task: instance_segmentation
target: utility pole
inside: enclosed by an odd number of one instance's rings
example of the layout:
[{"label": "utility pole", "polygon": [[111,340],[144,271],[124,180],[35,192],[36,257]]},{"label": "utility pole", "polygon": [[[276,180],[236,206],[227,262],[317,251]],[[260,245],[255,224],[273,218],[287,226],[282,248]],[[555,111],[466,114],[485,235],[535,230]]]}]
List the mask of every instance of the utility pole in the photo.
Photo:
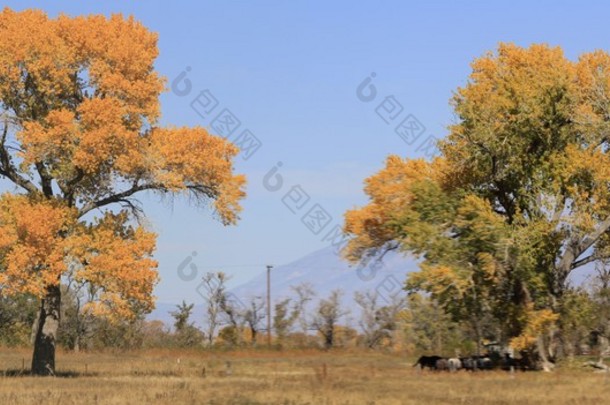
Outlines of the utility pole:
[{"label": "utility pole", "polygon": [[267,343],[270,348],[271,346],[271,298],[270,281],[270,277],[271,269],[274,267],[270,265],[267,265],[267,321]]}]

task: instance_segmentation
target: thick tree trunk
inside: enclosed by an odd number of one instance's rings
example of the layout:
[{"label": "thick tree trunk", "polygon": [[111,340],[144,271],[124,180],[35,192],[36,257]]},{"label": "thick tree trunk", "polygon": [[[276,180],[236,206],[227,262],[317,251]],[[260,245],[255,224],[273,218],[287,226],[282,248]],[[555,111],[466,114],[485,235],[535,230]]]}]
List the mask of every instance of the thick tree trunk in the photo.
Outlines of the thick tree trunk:
[{"label": "thick tree trunk", "polygon": [[55,374],[55,351],[56,339],[60,318],[60,308],[61,296],[60,285],[48,287],[45,297],[41,300],[35,332],[34,345],[34,351],[32,361],[32,374],[46,376]]}]

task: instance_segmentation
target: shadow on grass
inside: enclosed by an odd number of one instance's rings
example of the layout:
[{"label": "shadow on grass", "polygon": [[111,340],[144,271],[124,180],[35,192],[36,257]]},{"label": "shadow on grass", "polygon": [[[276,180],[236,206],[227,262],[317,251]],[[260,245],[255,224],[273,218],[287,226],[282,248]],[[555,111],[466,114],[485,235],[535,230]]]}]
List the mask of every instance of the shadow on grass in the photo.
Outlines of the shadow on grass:
[{"label": "shadow on grass", "polygon": [[[69,371],[56,371],[54,376],[50,376],[48,377],[67,378],[92,377],[98,375],[98,373],[87,372],[87,373],[67,370]],[[8,369],[6,370],[0,370],[0,377],[14,378],[19,377],[29,377],[34,376],[30,370],[14,369]]]}]

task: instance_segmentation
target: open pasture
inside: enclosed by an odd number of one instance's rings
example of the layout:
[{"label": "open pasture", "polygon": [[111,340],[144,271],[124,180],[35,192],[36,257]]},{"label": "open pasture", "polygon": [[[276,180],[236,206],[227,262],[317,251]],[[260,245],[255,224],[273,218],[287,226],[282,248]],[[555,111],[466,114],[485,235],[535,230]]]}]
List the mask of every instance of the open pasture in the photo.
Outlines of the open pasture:
[{"label": "open pasture", "polygon": [[310,351],[244,351],[221,353],[190,351],[147,351],[116,353],[58,353],[57,377],[42,378],[29,376],[21,370],[23,362],[28,368],[29,350],[0,349],[0,404],[56,404],[61,405],[84,404],[295,404],[342,404],[538,404],[543,403],[566,404],[603,404],[610,395],[610,377],[577,367],[566,367],[554,373],[517,372],[513,375],[503,371],[441,373],[428,371],[420,372],[411,366],[415,360],[404,355],[339,351],[328,352]]}]

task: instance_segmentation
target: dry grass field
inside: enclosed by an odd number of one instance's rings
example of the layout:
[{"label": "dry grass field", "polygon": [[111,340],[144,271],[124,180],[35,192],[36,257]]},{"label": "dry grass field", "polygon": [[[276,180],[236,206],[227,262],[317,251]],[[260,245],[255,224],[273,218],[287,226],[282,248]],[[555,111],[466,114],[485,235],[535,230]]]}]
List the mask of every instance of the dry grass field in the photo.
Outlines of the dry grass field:
[{"label": "dry grass field", "polygon": [[29,350],[0,349],[0,404],[55,404],[60,405],[83,404],[283,404],[287,405],[360,404],[536,404],[595,404],[608,403],[610,396],[610,377],[574,367],[549,374],[533,372],[512,374],[500,371],[471,373],[461,372],[453,374],[445,373],[419,372],[411,367],[412,360],[396,354],[341,352],[324,353],[316,351],[282,352],[271,351],[219,353],[164,351],[150,351],[122,353],[58,353],[58,369],[60,376],[48,378],[30,377],[21,372],[23,361],[27,367],[30,355]]}]

